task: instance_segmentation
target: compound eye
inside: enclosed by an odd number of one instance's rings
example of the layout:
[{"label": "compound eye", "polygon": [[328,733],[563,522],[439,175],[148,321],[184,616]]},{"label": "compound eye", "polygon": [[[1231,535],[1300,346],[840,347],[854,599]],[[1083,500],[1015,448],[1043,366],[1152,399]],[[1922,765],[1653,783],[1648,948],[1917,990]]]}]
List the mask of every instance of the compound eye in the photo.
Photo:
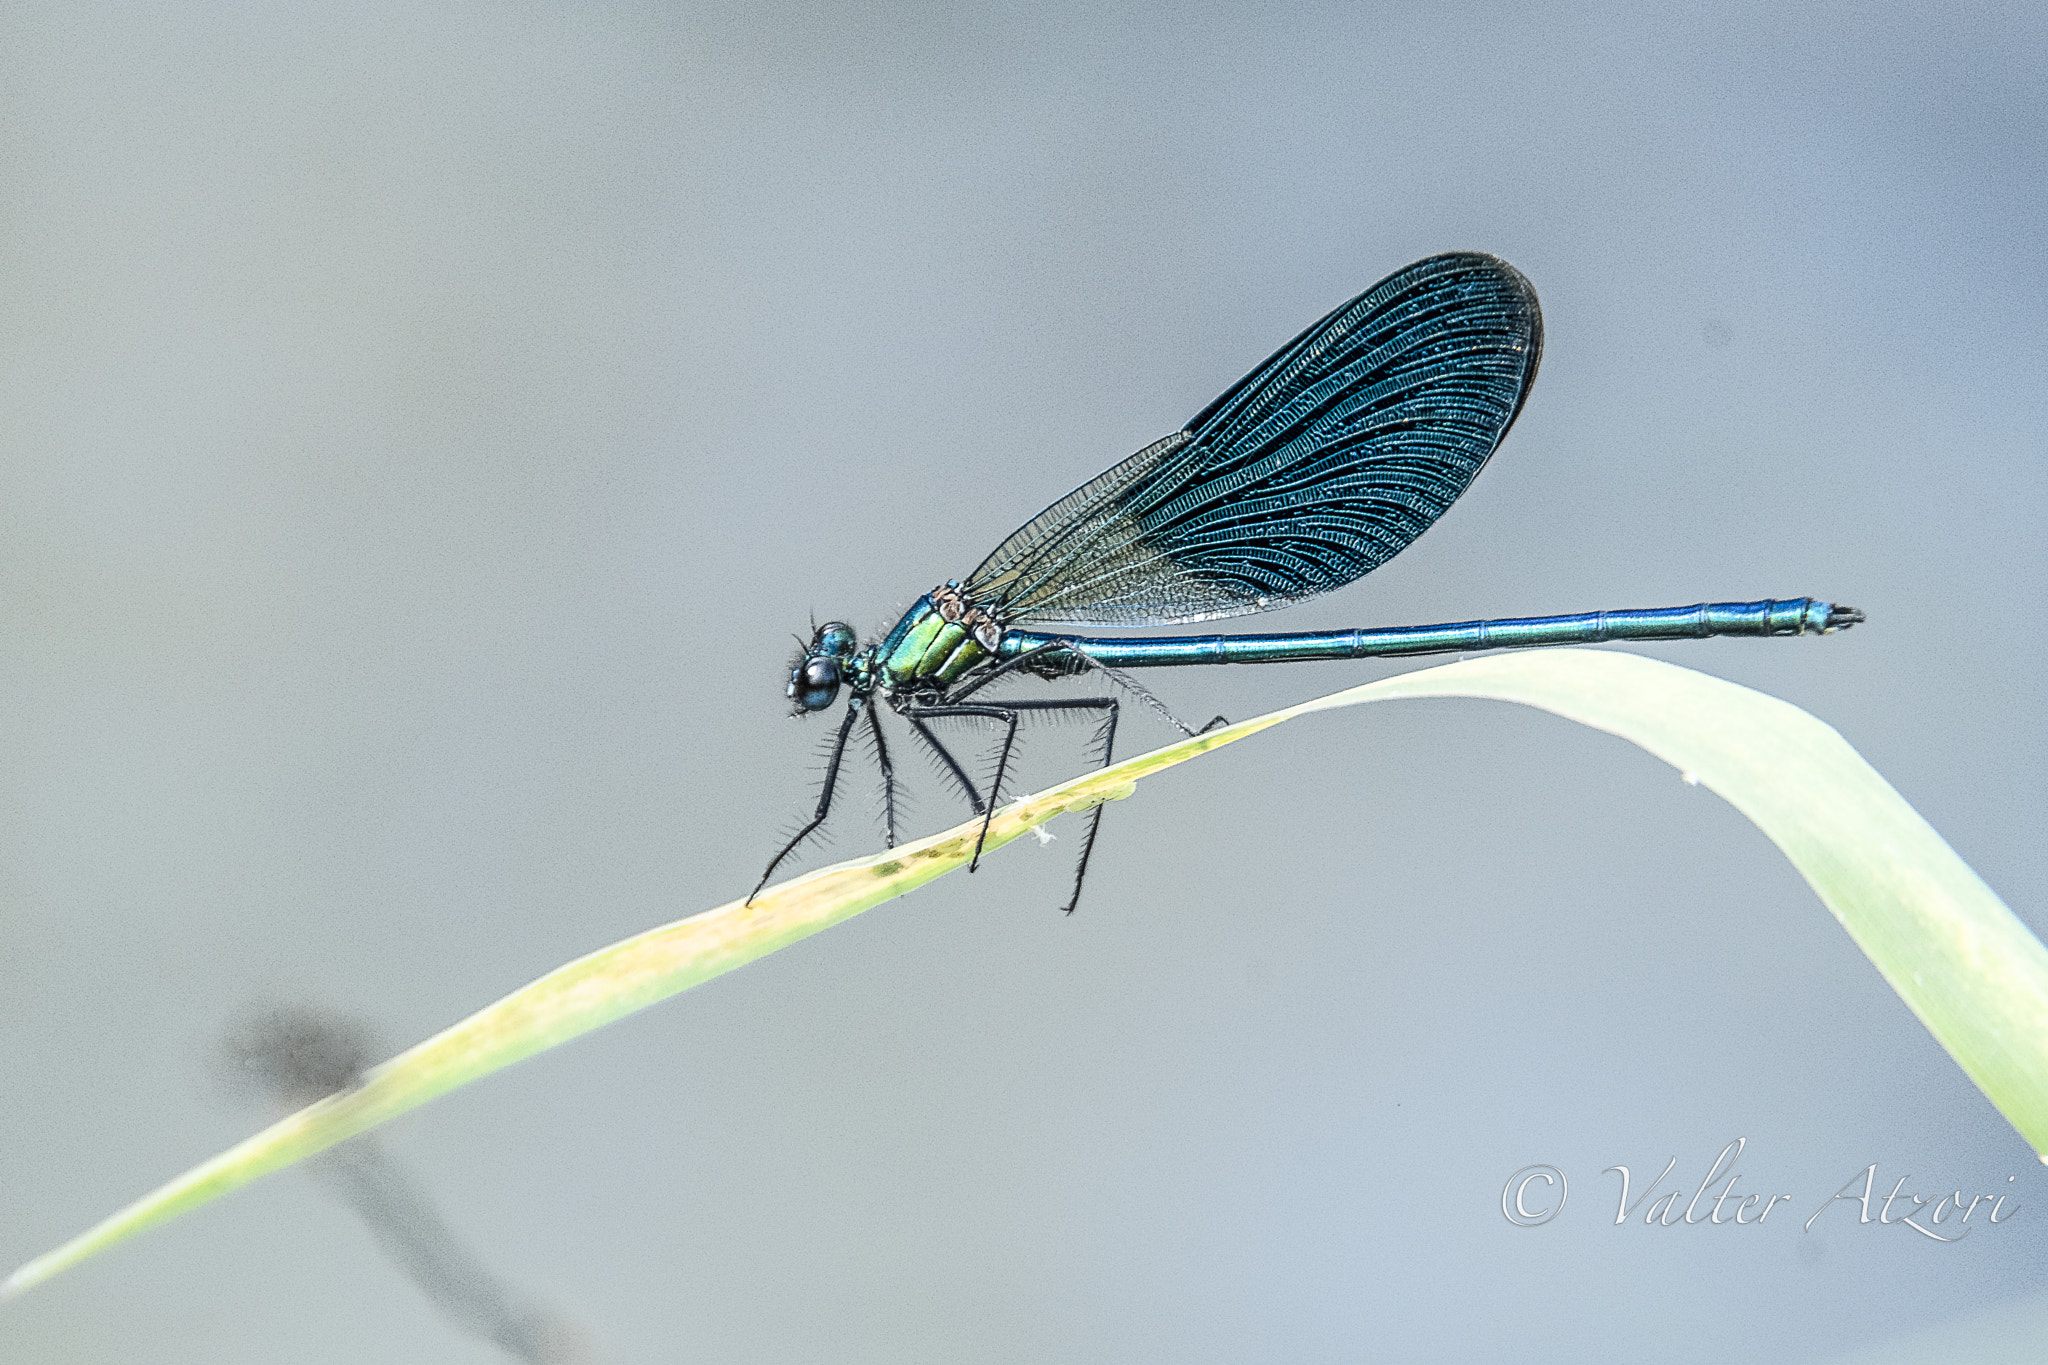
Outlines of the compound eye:
[{"label": "compound eye", "polygon": [[789,694],[801,709],[809,711],[822,710],[832,704],[842,680],[839,660],[830,656],[810,656],[794,671]]},{"label": "compound eye", "polygon": [[819,627],[816,632],[811,653],[829,655],[844,659],[851,656],[856,648],[855,634],[851,627],[841,622],[833,621]]}]

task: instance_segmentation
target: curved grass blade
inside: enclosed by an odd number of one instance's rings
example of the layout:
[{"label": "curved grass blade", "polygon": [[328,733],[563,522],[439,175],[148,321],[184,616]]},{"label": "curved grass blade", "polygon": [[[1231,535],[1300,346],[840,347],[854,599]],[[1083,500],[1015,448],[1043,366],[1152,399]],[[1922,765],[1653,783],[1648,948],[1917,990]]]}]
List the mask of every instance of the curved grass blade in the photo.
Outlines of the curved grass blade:
[{"label": "curved grass blade", "polygon": [[[1058,785],[995,813],[985,844],[992,851],[1059,814],[1126,796],[1146,776],[1298,716],[1366,701],[1465,695],[1531,705],[1630,740],[1727,798],[1782,849],[1910,1008],[2038,1153],[2048,1151],[2048,951],[1891,787],[1830,727],[1788,703],[1696,672],[1627,654],[1554,649],[1470,660],[1372,683],[1207,733]],[[366,1130],[468,1082],[714,977],[928,882],[970,860],[979,821],[880,855],[826,868],[761,892],[750,908],[738,902],[630,938],[558,969],[367,1073],[359,1086],[315,1103],[179,1177],[14,1273],[0,1287],[0,1298],[12,1297],[128,1237]]]}]

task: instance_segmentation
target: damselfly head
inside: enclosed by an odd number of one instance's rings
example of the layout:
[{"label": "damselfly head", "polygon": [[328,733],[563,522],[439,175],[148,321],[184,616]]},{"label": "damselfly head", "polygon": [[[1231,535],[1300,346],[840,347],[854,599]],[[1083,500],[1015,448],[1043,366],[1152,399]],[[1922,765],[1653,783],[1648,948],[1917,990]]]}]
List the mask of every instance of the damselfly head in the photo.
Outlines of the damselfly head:
[{"label": "damselfly head", "polygon": [[793,666],[786,694],[794,704],[796,714],[822,710],[832,705],[844,678],[846,664],[855,651],[857,640],[852,628],[841,622],[828,622],[816,629],[811,642]]}]

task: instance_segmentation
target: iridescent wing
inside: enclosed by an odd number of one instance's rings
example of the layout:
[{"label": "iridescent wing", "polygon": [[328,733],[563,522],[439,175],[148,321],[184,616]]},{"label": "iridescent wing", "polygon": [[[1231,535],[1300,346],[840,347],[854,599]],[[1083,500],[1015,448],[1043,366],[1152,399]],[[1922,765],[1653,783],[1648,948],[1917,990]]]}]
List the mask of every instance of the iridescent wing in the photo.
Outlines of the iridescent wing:
[{"label": "iridescent wing", "polygon": [[1428,258],[1392,275],[1304,331],[1172,435],[1142,450],[1054,503],[1007,538],[964,584],[966,595],[1011,624],[1132,625],[1192,622],[1275,608],[1346,585],[1385,562],[1419,536],[1465,491],[1516,417],[1537,369],[1542,323],[1534,290],[1516,269],[1489,254],[1455,253]]}]

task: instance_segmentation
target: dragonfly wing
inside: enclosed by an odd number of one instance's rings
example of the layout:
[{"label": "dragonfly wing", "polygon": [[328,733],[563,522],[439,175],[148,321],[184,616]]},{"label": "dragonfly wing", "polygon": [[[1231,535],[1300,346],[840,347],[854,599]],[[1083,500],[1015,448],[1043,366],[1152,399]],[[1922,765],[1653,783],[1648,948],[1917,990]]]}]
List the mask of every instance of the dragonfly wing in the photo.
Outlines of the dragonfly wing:
[{"label": "dragonfly wing", "polygon": [[1383,563],[1419,536],[1465,491],[1518,414],[1541,357],[1541,318],[1534,290],[1512,266],[1487,254],[1457,253],[1428,258],[1392,275],[1307,329],[1202,411],[1185,429],[1147,447],[1046,508],[1001,544],[964,584],[967,596],[1015,624],[1129,625],[1181,623],[1269,610],[1346,585]]}]

